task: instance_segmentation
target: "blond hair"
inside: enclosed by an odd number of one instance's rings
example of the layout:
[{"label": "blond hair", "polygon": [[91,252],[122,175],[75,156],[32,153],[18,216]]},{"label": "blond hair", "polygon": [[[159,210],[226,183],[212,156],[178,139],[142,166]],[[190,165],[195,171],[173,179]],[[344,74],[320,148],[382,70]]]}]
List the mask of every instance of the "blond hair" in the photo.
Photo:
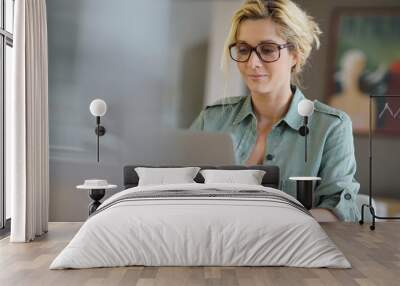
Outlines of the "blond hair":
[{"label": "blond hair", "polygon": [[271,19],[278,27],[278,33],[280,37],[284,38],[287,42],[293,44],[290,50],[296,53],[298,61],[291,73],[291,83],[298,86],[301,86],[300,75],[311,53],[313,45],[318,49],[320,45],[319,37],[321,31],[318,25],[311,16],[310,16],[298,6],[290,0],[246,0],[235,13],[232,19],[230,31],[225,42],[223,56],[221,64],[222,69],[227,73],[228,63],[230,59],[229,50],[229,46],[236,42],[238,30],[241,22],[248,19],[252,20],[265,19]]}]

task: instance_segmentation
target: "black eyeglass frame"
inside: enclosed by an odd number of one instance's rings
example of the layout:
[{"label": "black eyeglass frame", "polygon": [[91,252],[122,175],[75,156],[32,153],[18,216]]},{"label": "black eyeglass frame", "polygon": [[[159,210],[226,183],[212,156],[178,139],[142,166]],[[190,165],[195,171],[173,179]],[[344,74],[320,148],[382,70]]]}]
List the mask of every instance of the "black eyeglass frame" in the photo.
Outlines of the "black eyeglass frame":
[{"label": "black eyeglass frame", "polygon": [[[292,48],[294,47],[293,44],[289,43],[282,44],[272,43],[263,43],[259,44],[255,47],[251,46],[246,43],[246,45],[250,47],[251,49],[247,59],[243,61],[240,61],[234,58],[232,54],[232,48],[241,43],[234,43],[230,45],[229,46],[229,52],[231,59],[237,62],[243,63],[248,62],[253,52],[254,51],[260,60],[264,62],[269,63],[275,62],[279,60],[281,55],[281,50],[285,48]],[[275,45],[278,49],[278,58],[275,60],[271,61],[267,61],[263,60],[260,54],[257,50],[260,46],[264,46],[262,45]]]}]

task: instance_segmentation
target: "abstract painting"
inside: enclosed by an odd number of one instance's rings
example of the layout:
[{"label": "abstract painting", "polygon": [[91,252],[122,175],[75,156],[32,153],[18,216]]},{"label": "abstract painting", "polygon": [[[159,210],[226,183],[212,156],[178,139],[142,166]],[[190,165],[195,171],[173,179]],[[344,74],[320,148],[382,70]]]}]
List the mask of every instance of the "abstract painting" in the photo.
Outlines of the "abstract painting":
[{"label": "abstract painting", "polygon": [[[347,113],[352,120],[354,134],[368,134],[370,124],[369,113],[370,107],[372,112],[371,123],[372,131],[377,134],[390,135],[400,135],[400,99],[388,97],[385,95],[400,95],[400,8],[383,9],[379,8],[342,8],[335,10],[332,18],[331,43],[329,53],[328,73],[326,99],[326,103]],[[371,95],[376,96],[371,101],[371,108],[369,97]]]}]

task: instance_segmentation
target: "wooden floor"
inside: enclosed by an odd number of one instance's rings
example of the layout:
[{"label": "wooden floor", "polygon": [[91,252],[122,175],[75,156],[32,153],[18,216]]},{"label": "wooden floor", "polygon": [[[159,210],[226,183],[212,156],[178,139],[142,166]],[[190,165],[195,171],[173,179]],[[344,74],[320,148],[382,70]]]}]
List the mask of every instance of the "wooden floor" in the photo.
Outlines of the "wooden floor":
[{"label": "wooden floor", "polygon": [[265,285],[358,285],[400,285],[400,222],[379,222],[375,231],[370,231],[367,225],[336,223],[323,223],[323,227],[349,260],[354,268],[348,270],[334,269],[314,269],[279,267],[132,267],[77,270],[48,270],[48,266],[55,257],[59,253],[80,227],[82,223],[50,223],[49,233],[35,242],[24,244],[10,244],[7,238],[0,241],[0,286],[35,285],[66,285],[70,286],[81,285],[133,285],[142,286],[165,285],[169,286],[190,285],[225,285],[229,286],[240,285],[258,286]]}]

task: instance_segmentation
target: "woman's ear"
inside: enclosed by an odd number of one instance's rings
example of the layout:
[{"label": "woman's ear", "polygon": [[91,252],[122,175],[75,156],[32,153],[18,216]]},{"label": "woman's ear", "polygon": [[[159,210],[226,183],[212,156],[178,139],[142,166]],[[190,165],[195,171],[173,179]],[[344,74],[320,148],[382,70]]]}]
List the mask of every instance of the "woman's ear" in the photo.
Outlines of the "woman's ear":
[{"label": "woman's ear", "polygon": [[291,64],[291,71],[293,72],[295,70],[296,66],[298,63],[298,53],[296,51],[292,51],[290,52]]}]

